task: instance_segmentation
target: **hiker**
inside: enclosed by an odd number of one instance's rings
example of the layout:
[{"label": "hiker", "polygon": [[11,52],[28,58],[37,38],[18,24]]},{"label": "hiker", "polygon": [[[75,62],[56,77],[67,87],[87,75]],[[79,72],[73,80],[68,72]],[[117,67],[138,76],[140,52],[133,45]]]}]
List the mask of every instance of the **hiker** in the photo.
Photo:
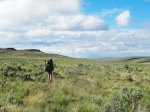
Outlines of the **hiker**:
[{"label": "hiker", "polygon": [[[54,69],[53,60],[51,59],[49,60],[48,61],[46,65],[45,71],[48,72],[48,78],[51,82],[52,80],[52,73]],[[45,62],[46,62],[46,61],[45,60]]]}]

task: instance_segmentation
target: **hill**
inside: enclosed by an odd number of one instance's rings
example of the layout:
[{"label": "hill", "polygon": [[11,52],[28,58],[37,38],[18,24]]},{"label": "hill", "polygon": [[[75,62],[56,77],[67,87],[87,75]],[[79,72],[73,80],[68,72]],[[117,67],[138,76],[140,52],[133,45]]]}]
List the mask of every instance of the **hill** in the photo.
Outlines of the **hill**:
[{"label": "hill", "polygon": [[28,49],[18,50],[14,48],[0,48],[0,51],[24,51],[37,52],[42,52],[38,49]]},{"label": "hill", "polygon": [[135,57],[130,57],[116,58],[110,58],[112,57],[99,59],[97,60],[104,61],[117,62],[130,62],[133,63],[131,62],[142,63],[146,63],[144,64],[149,63],[150,63],[150,56],[143,56],[145,57],[137,56],[133,56]]},{"label": "hill", "polygon": [[144,63],[150,63],[150,57],[127,57],[129,58],[125,58],[118,61],[125,62],[131,62]]},{"label": "hill", "polygon": [[[137,63],[136,59],[137,60],[145,60],[148,58],[140,58],[115,61],[103,61],[87,59],[73,58],[68,57],[55,54],[48,54],[41,52],[37,51],[25,50],[12,50],[6,51],[0,53],[0,112],[149,112],[150,110],[150,94],[149,96],[150,91],[149,87],[150,83],[150,74],[149,64],[145,64]],[[53,75],[53,81],[54,82],[50,83],[47,78],[47,74],[44,69],[45,69],[45,64],[44,60],[51,58],[54,60],[55,68]]]},{"label": "hill", "polygon": [[1,56],[5,56],[9,58],[10,58],[14,56],[15,57],[36,57],[34,58],[41,57],[48,58],[53,57],[57,57],[64,58],[62,57],[70,58],[67,56],[65,56],[57,54],[51,54],[45,53],[38,49],[24,49],[18,50],[14,48],[0,48],[0,54]]}]

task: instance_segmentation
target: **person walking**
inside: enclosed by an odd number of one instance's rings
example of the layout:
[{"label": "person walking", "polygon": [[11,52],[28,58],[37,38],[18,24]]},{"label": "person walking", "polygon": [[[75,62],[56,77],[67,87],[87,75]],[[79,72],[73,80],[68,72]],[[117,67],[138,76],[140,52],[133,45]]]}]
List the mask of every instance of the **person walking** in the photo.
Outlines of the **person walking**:
[{"label": "person walking", "polygon": [[[53,60],[51,59],[49,60],[47,61],[49,62],[47,62],[45,70],[48,74],[48,79],[51,83],[52,81],[52,74],[54,70]],[[46,62],[46,61],[45,60],[45,62]]]}]

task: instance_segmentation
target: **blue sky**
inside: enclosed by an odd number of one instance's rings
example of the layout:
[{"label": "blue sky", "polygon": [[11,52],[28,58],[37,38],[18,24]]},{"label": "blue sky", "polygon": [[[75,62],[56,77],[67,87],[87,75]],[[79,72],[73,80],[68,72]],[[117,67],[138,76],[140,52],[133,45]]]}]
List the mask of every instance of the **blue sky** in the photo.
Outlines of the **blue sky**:
[{"label": "blue sky", "polygon": [[39,49],[43,51],[48,53],[52,53],[76,57],[90,58],[113,57],[138,56],[145,56],[150,55],[150,16],[149,12],[150,10],[150,0],[0,0],[0,47],[14,47],[18,49],[23,49],[32,48]]},{"label": "blue sky", "polygon": [[[149,15],[150,7],[150,1],[146,0],[85,0],[85,4],[83,10],[84,10],[86,14],[96,14],[100,13],[104,10],[106,11],[111,10],[115,8],[125,10],[130,10],[130,11],[132,15],[132,22],[134,23],[130,23],[133,25],[129,27],[135,28],[139,27],[139,28],[143,26],[143,24],[150,21],[150,13]],[[113,18],[115,15],[116,17],[115,13],[114,13],[113,17],[109,17],[107,16],[102,18],[105,18],[110,25],[110,27],[115,28],[114,22],[115,22]]]}]

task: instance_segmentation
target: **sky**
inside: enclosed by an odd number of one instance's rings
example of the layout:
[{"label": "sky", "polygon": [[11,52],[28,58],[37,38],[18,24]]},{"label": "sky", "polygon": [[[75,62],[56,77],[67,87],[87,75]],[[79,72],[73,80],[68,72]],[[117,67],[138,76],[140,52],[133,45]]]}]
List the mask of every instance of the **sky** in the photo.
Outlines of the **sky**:
[{"label": "sky", "polygon": [[139,56],[150,56],[150,0],[0,0],[0,48],[13,47],[17,49],[39,49],[44,52],[49,53],[59,54],[72,57],[91,58],[116,57]]}]

